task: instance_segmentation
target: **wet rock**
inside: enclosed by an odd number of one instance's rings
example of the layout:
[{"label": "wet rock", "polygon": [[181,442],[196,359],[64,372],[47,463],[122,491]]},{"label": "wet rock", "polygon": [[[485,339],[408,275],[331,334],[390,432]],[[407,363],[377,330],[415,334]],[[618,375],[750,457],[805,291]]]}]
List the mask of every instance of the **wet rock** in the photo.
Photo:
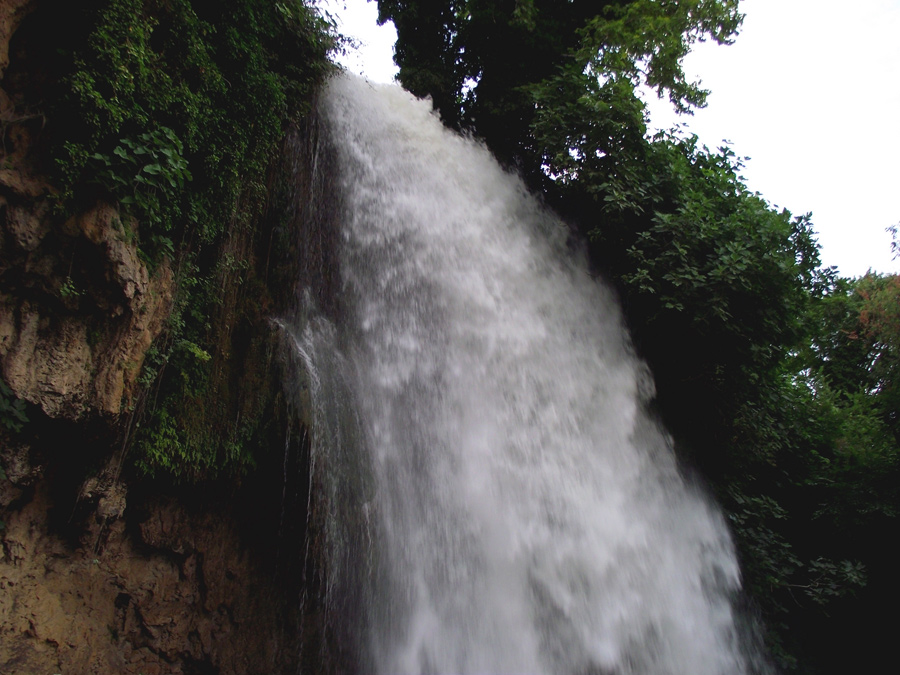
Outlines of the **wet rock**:
[{"label": "wet rock", "polygon": [[4,73],[6,68],[9,64],[9,41],[21,21],[36,4],[35,0],[0,0],[0,78]]},{"label": "wet rock", "polygon": [[6,209],[7,223],[7,228],[18,247],[27,252],[35,251],[43,239],[50,232],[50,225],[48,220],[49,206],[48,202],[42,202],[35,208],[27,208],[20,206],[10,206]]}]

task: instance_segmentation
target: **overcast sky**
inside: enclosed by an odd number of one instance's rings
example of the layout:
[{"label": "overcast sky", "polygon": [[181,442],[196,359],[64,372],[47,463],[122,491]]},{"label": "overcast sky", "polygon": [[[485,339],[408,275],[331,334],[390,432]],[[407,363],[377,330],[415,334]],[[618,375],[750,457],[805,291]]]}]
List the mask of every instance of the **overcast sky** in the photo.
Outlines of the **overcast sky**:
[{"label": "overcast sky", "polygon": [[[712,148],[728,140],[737,155],[750,157],[743,172],[749,185],[773,204],[799,214],[812,211],[824,265],[836,265],[844,276],[860,276],[870,268],[883,272],[900,272],[900,260],[892,260],[887,226],[900,222],[900,0],[742,0],[741,9],[746,16],[741,33],[732,46],[699,44],[685,62],[686,73],[712,91],[707,108],[681,119],[654,102],[650,109],[654,126],[665,127],[676,121],[684,123]],[[320,0],[319,5],[334,14],[343,33],[356,38],[361,47],[339,59],[344,66],[375,81],[390,82],[396,71],[391,58],[396,34],[392,26],[376,27],[376,4],[365,0]]]}]

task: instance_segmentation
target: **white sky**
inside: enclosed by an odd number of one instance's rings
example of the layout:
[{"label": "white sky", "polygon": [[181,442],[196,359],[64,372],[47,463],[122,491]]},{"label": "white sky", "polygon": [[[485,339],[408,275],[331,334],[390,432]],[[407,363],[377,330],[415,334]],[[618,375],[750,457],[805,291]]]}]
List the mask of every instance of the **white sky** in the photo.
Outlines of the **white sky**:
[{"label": "white sky", "polygon": [[[900,272],[900,260],[892,260],[887,226],[900,222],[900,0],[741,0],[741,10],[747,16],[735,44],[725,47],[707,43],[698,45],[685,61],[686,73],[712,91],[707,107],[691,117],[678,118],[663,105],[651,104],[654,126],[666,127],[677,121],[684,123],[707,145],[717,148],[727,138],[737,156],[750,157],[743,172],[749,186],[774,204],[798,215],[812,211],[824,265],[837,265],[842,276],[860,276],[870,268],[883,272]],[[360,48],[338,60],[350,70],[381,82],[391,82],[396,71],[391,58],[396,34],[392,25],[376,27],[376,3],[363,0],[319,0],[319,5],[336,16],[341,32],[360,41]]]}]

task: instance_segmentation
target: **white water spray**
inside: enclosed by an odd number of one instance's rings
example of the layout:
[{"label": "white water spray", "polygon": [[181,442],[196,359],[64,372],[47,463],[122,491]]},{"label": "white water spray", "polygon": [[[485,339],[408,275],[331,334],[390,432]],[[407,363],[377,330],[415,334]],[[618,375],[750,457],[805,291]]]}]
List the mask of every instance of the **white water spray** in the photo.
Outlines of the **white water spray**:
[{"label": "white water spray", "polygon": [[[359,606],[359,671],[384,673],[547,673],[723,675],[749,671],[740,647],[730,598],[739,590],[739,570],[721,514],[680,477],[666,436],[643,410],[653,386],[645,367],[633,356],[613,293],[591,278],[567,246],[567,230],[479,145],[444,129],[429,108],[400,89],[345,76],[333,79],[325,95],[324,116],[337,156],[341,200],[343,302],[347,311],[332,340],[306,338],[313,370],[326,342],[339,351],[360,424],[357,458],[318,457],[331,468],[332,518],[356,519],[368,534],[343,542],[340,522],[331,529],[342,552],[328,592],[345,596],[342,607]],[[347,481],[350,474],[371,474],[372,480]]]}]

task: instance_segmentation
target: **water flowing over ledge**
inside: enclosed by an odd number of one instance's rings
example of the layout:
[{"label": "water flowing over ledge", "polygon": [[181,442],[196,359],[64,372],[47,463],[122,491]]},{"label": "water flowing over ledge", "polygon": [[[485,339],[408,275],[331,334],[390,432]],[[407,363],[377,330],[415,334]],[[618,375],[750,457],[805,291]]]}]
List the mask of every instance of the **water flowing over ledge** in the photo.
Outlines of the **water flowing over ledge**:
[{"label": "water flowing over ledge", "polygon": [[314,434],[311,464],[325,508],[318,509],[328,570],[324,585],[327,620],[360,673],[556,673],[721,675],[756,671],[739,631],[732,601],[740,588],[739,570],[723,517],[678,471],[668,438],[644,409],[654,387],[644,365],[634,357],[613,292],[592,278],[568,242],[568,230],[480,145],[445,129],[425,103],[399,89],[343,75],[332,80],[322,102],[327,137],[336,155],[340,228],[341,312],[336,321],[308,320],[295,339],[310,373]]}]

